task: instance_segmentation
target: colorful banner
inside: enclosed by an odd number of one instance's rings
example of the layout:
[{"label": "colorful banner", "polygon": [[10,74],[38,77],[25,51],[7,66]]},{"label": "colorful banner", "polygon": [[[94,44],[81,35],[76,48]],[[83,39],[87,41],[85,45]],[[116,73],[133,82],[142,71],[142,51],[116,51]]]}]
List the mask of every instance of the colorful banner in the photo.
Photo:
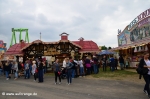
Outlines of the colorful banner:
[{"label": "colorful banner", "polygon": [[[150,22],[148,21],[144,21],[144,19],[142,23],[142,21],[140,22],[139,23],[137,28],[136,26],[135,30],[134,28],[130,35],[130,39],[133,43],[134,42],[138,40],[141,40],[147,37],[150,37]],[[149,19],[150,21],[150,18]]]},{"label": "colorful banner", "polygon": [[127,29],[125,30],[119,35],[118,36],[118,45],[121,46],[126,44],[130,44],[131,43],[130,38],[130,33]]}]

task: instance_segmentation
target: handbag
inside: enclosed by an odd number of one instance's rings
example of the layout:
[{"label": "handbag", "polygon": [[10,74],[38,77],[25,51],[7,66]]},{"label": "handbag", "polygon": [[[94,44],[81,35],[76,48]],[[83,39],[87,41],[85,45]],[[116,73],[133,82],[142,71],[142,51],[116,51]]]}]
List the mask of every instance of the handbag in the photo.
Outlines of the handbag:
[{"label": "handbag", "polygon": [[86,64],[86,67],[91,67],[91,64]]},{"label": "handbag", "polygon": [[58,74],[61,75],[61,71],[58,71]]},{"label": "handbag", "polygon": [[36,67],[35,73],[38,73],[38,69]]}]

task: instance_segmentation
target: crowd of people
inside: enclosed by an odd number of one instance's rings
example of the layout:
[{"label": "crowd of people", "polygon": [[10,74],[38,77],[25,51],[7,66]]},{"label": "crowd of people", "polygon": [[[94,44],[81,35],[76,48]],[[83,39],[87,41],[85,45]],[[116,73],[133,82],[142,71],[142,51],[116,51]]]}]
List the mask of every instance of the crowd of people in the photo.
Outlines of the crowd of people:
[{"label": "crowd of people", "polygon": [[[109,66],[111,71],[117,70],[118,62],[119,61],[121,70],[123,70],[124,63],[124,59],[121,57],[120,56],[119,60],[115,57],[111,56],[112,57],[108,58],[105,56],[104,56],[100,59],[97,58],[97,56],[93,56],[93,58],[86,57],[85,59],[79,59],[65,58],[62,65],[60,64],[59,59],[55,59],[57,60],[54,62],[53,61],[52,67],[55,74],[55,85],[57,81],[57,77],[59,77],[59,81],[61,82],[61,78],[70,77],[70,78],[83,77],[86,75],[94,74],[98,74],[100,66],[102,66],[104,72],[106,72],[107,68],[107,66]],[[15,80],[19,78],[20,76],[24,75],[24,76],[25,79],[29,79],[31,75],[34,75],[34,80],[36,81],[38,77],[39,82],[43,82],[43,74],[46,73],[48,64],[47,60],[37,59],[34,60],[26,60],[25,63],[21,62],[13,61],[8,61],[0,62],[0,75],[2,75],[2,71],[4,71],[4,73],[6,76],[6,80],[8,80],[11,78],[12,74],[14,74],[14,78]],[[71,83],[71,79],[68,78],[68,83]],[[69,68],[67,68],[71,63],[72,67],[68,69]],[[61,77],[60,76],[61,73]]]},{"label": "crowd of people", "polygon": [[[129,66],[129,62],[124,60],[125,59],[121,56],[117,59],[116,57],[110,56],[108,59],[108,57],[104,55],[101,59],[99,59],[95,56],[93,56],[93,58],[86,57],[85,59],[78,59],[76,60],[71,58],[64,58],[64,60],[62,64],[60,63],[59,59],[56,59],[54,63],[53,61],[52,67],[54,72],[55,78],[55,84],[61,84],[61,79],[67,78],[67,83],[69,86],[72,82],[72,78],[73,79],[77,77],[85,77],[85,75],[96,74],[98,74],[100,66],[102,66],[103,73],[107,71],[107,66],[109,66],[111,71],[113,72],[118,69],[118,62],[120,66],[120,70],[123,70]],[[0,74],[1,76],[3,72],[2,72],[3,70],[6,77],[6,81],[7,80],[11,79],[13,73],[14,77],[14,80],[17,80],[20,76],[24,75],[24,79],[29,79],[32,74],[34,77],[34,81],[36,81],[38,77],[38,82],[44,82],[43,77],[47,70],[47,66],[48,62],[41,59],[38,59],[34,60],[26,60],[25,63],[14,61],[6,61],[2,63],[0,60]],[[150,91],[149,87],[150,81],[150,65],[149,54],[145,52],[144,56],[139,63],[139,66],[142,68],[146,68],[148,69],[148,73],[145,75],[143,75],[145,82],[144,92],[150,97]],[[59,78],[59,83],[57,82],[57,78]]]},{"label": "crowd of people", "polygon": [[6,81],[7,80],[11,79],[14,74],[14,80],[17,80],[19,77],[24,76],[24,79],[29,79],[31,75],[34,75],[34,80],[35,82],[38,77],[38,82],[43,82],[43,76],[45,72],[46,74],[46,63],[47,65],[46,61],[38,60],[26,60],[25,63],[14,61],[7,61],[1,62],[0,60],[0,74],[1,76],[3,72],[6,77]]}]

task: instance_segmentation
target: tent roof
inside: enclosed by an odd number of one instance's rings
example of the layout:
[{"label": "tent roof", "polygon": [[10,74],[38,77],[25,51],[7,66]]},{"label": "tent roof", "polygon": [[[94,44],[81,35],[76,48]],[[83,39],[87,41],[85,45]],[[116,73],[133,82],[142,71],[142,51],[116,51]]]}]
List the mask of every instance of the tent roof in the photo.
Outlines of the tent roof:
[{"label": "tent roof", "polygon": [[22,56],[23,55],[23,51],[22,53],[21,48],[28,45],[30,43],[17,43],[13,45],[5,52],[4,56],[5,55],[15,55]]},{"label": "tent roof", "polygon": [[[82,52],[86,52],[84,53],[88,52],[86,53],[91,52],[99,52],[100,51],[99,48],[95,42],[91,41],[71,41],[81,46],[83,48],[79,51]],[[81,44],[81,42],[82,42],[82,43]]]}]

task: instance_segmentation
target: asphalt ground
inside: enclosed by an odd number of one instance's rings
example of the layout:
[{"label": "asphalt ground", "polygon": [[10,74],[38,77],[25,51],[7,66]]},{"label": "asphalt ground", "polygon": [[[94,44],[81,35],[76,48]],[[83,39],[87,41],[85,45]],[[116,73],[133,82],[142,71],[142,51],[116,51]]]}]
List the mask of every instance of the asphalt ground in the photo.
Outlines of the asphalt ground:
[{"label": "asphalt ground", "polygon": [[62,80],[62,83],[57,85],[54,84],[54,76],[50,75],[45,75],[43,83],[40,83],[33,81],[33,76],[29,79],[24,79],[24,77],[18,78],[20,79],[15,80],[11,78],[10,80],[6,80],[4,76],[0,76],[0,99],[148,99],[148,96],[144,94],[143,89],[144,83],[132,82],[128,81],[116,80],[112,80],[92,79],[87,76],[85,77],[81,77],[73,79],[73,81],[71,85],[67,85],[67,81],[66,79]]}]

